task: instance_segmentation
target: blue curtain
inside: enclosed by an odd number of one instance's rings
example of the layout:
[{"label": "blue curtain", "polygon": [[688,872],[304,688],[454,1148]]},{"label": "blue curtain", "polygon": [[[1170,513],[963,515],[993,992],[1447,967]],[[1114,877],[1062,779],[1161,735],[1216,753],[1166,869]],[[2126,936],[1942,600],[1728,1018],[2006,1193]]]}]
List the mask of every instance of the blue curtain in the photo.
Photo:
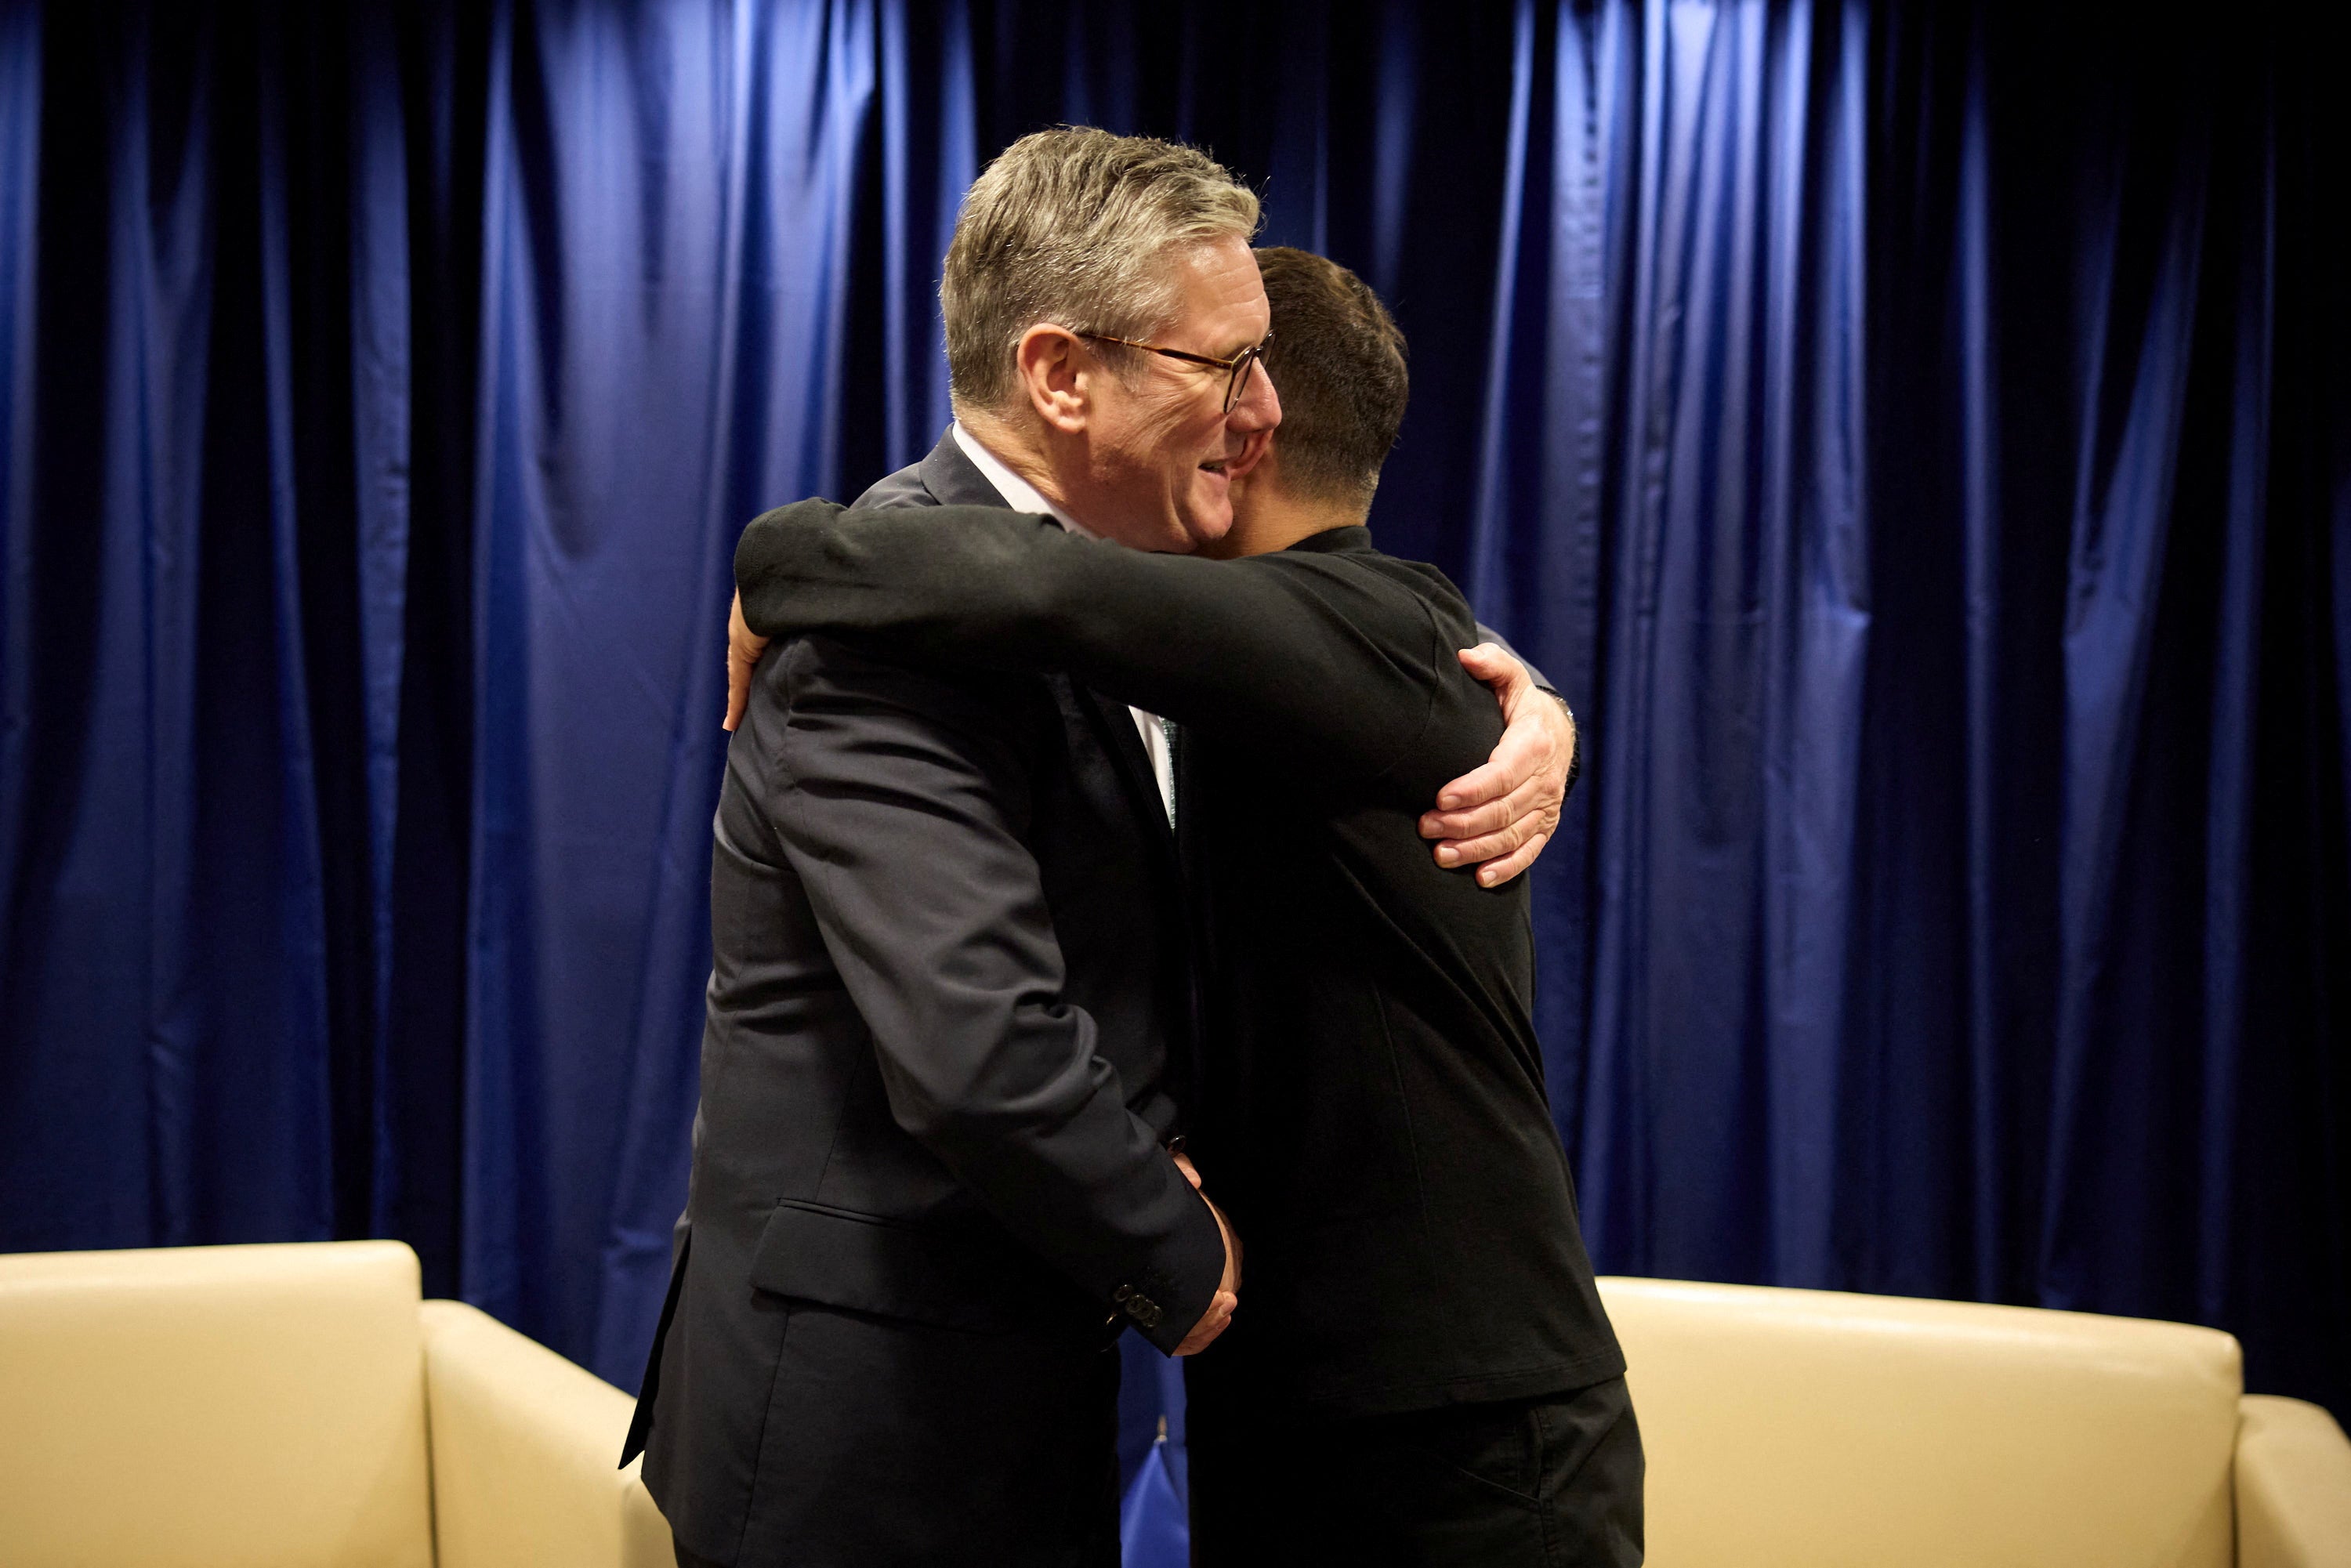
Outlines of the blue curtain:
[{"label": "blue curtain", "polygon": [[2251,1385],[2351,1401],[2350,915],[2345,760],[2351,736],[2351,317],[2342,303],[2345,120],[2315,74],[2314,40],[2256,15],[2131,35],[2009,9],[1682,4],[1520,8],[1479,469],[1464,564],[1472,596],[1578,697],[1593,734],[1593,779],[1541,885],[1552,1083],[1597,1260],[1621,1271],[2023,1302],[2219,1323],[2245,1339]]},{"label": "blue curtain", "polygon": [[1005,141],[1061,119],[1201,141],[1264,189],[1269,238],[1335,255],[1390,298],[1415,346],[1415,401],[1373,521],[1389,549],[1439,561],[1572,696],[1588,726],[1589,779],[1538,879],[1545,1046],[1597,1261],[1609,1270],[2043,1303],[2213,1322],[2246,1339],[2252,1384],[2351,1407],[2351,365],[2342,111],[2297,24],[2252,12],[2120,38],[2007,9],[1716,0],[1460,6],[831,3],[72,6],[0,3],[0,1248],[30,1249],[390,1234],[417,1246],[433,1291],[465,1295],[631,1387],[659,1300],[694,1100],[727,560],[739,523],[774,500],[853,490],[926,447],[946,418],[933,283],[960,191]]}]

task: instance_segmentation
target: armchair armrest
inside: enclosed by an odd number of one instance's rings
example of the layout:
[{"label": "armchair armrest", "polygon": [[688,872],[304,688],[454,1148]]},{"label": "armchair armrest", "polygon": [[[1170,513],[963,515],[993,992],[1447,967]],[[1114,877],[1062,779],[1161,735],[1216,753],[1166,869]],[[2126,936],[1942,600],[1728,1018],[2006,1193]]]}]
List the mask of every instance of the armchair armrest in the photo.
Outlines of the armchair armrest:
[{"label": "armchair armrest", "polygon": [[2242,1397],[2234,1468],[2239,1568],[2351,1568],[2351,1442],[2327,1412],[2317,1406],[2288,1398],[2252,1396]]},{"label": "armchair armrest", "polygon": [[638,1467],[615,1468],[633,1405],[624,1393],[468,1304],[430,1300],[422,1305],[436,1547],[440,1568],[671,1568],[674,1552],[667,1527],[638,1478]]}]

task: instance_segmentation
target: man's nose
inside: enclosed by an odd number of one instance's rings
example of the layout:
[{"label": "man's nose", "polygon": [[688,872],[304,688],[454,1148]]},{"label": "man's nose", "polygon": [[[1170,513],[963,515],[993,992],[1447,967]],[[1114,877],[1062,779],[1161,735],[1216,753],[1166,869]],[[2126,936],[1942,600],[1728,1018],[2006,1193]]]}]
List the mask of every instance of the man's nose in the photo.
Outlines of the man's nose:
[{"label": "man's nose", "polygon": [[1248,382],[1228,415],[1229,427],[1244,434],[1272,430],[1280,423],[1281,412],[1278,392],[1265,366],[1261,363],[1251,366]]}]

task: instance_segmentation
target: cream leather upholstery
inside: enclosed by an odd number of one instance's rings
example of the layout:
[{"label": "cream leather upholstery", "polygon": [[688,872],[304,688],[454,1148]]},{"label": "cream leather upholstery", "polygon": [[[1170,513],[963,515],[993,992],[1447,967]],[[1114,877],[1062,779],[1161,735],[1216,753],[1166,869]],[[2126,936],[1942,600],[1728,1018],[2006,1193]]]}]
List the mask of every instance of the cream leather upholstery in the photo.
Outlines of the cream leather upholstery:
[{"label": "cream leather upholstery", "polygon": [[1658,1568],[2225,1568],[2238,1561],[2235,1514],[2247,1518],[2246,1568],[2341,1568],[2351,1563],[2351,1446],[2323,1411],[2289,1401],[2241,1401],[2237,1343],[2216,1331],[2145,1321],[1941,1301],[1606,1278],[1601,1291],[1624,1344],[1646,1449],[1649,1561]]},{"label": "cream leather upholstery", "polygon": [[613,1468],[631,1410],[628,1396],[467,1306],[420,1302],[416,1259],[394,1242],[0,1256],[0,1563],[10,1568],[670,1568],[667,1530],[631,1469]]},{"label": "cream leather upholstery", "polygon": [[2351,1564],[2351,1449],[2340,1427],[2323,1408],[2298,1400],[2250,1396],[2244,1399],[2236,1458],[2239,1568],[2302,1568],[2307,1564]]},{"label": "cream leather upholstery", "polygon": [[[633,1472],[613,1469],[631,1405],[621,1392],[466,1305],[419,1301],[416,1260],[404,1246],[374,1242],[0,1257],[0,1564],[26,1568],[670,1568],[668,1531]],[[1649,1561],[1660,1568],[2351,1568],[2351,1443],[2324,1410],[2292,1400],[2240,1396],[2236,1343],[2211,1331],[2135,1320],[1816,1292],[1607,1278],[1601,1289],[1625,1344],[1648,1457]]]},{"label": "cream leather upholstery", "polygon": [[244,1247],[0,1257],[0,1537],[11,1565],[120,1564],[152,1568],[298,1568],[329,1563],[361,1568],[428,1568],[433,1562],[416,1260],[404,1246]]},{"label": "cream leather upholstery", "polygon": [[464,1302],[434,1301],[423,1303],[439,1568],[506,1568],[511,1564],[623,1564],[627,1568],[673,1568],[674,1557],[667,1524],[637,1479],[635,1460],[624,1475],[614,1469],[634,1406],[626,1394]]}]

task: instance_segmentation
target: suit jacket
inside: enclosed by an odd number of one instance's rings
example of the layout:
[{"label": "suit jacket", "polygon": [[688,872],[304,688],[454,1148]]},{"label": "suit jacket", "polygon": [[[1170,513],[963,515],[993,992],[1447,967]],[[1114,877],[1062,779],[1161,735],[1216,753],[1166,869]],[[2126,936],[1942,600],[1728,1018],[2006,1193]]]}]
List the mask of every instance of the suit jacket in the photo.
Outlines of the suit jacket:
[{"label": "suit jacket", "polygon": [[1076,538],[1003,508],[958,510],[915,529],[893,517],[807,503],[755,521],[737,553],[747,621],[762,632],[814,630],[962,664],[1059,669],[1180,722],[1178,814],[1185,860],[1205,910],[1207,1008],[1190,1140],[1203,1176],[1247,1245],[1246,1279],[1232,1328],[1186,1371],[1196,1398],[1297,1414],[1366,1415],[1552,1392],[1605,1380],[1624,1368],[1581,1238],[1571,1176],[1549,1113],[1531,1010],[1533,967],[1526,879],[1494,889],[1435,865],[1416,823],[1442,784],[1486,759],[1501,729],[1495,701],[1454,656],[1479,633],[1463,597],[1435,568],[1383,556],[1362,527],[1328,530],[1280,553],[1228,563],[1141,553]]},{"label": "suit jacket", "polygon": [[[736,1542],[753,1506],[756,1459],[770,1417],[821,1427],[831,1401],[872,1396],[869,1389],[776,1390],[785,1300],[970,1333],[972,1356],[1009,1337],[1048,1335],[1105,1345],[1123,1321],[1168,1351],[1205,1311],[1223,1272],[1223,1245],[1213,1218],[1164,1152],[1179,1119],[1168,1076],[1190,1057],[1193,995],[1174,842],[1148,761],[1127,713],[1061,676],[906,664],[820,637],[779,639],[762,659],[747,717],[731,740],[714,831],[713,943],[697,1134],[684,1234],[629,1445],[647,1448],[646,1480],[684,1540]],[[951,439],[865,495],[869,506],[912,508],[998,497]],[[938,1412],[983,1431],[987,1412]]]}]

